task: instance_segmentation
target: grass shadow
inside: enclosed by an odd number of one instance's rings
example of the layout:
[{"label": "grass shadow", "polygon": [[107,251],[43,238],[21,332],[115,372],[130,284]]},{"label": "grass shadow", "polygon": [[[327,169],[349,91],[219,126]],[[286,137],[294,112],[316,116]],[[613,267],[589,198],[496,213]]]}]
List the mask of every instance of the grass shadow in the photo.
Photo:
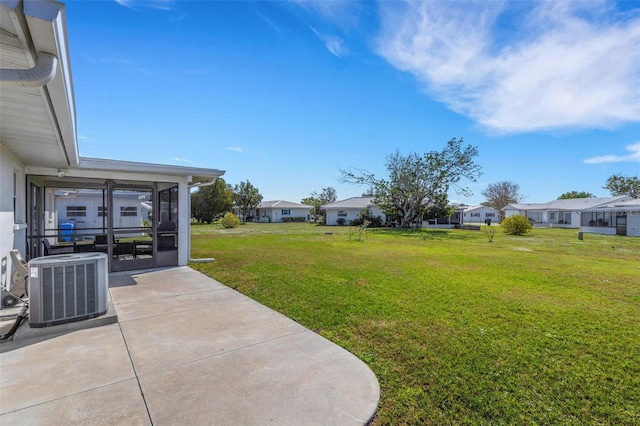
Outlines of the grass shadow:
[{"label": "grass shadow", "polygon": [[457,230],[431,229],[394,228],[374,228],[376,229],[370,229],[378,235],[388,235],[407,238],[413,238],[427,240],[443,240],[447,239],[452,240],[452,239],[465,240],[471,238],[474,231]]}]

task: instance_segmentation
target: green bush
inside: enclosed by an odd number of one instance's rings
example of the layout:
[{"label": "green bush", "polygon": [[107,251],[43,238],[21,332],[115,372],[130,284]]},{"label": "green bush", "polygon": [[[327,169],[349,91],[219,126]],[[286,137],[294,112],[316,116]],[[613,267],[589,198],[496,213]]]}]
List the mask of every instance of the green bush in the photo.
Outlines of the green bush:
[{"label": "green bush", "polygon": [[528,218],[522,215],[514,215],[504,219],[501,224],[501,226],[506,234],[517,235],[523,235],[529,232],[533,228]]},{"label": "green bush", "polygon": [[384,225],[380,216],[372,217],[374,216],[360,216],[350,222],[351,227],[352,226],[362,226],[365,221],[369,222],[368,227],[371,228],[377,227],[381,227]]},{"label": "green bush", "polygon": [[237,216],[232,213],[228,212],[221,220],[221,223],[223,227],[227,229],[234,228],[238,227],[240,224],[240,220]]},{"label": "green bush", "polygon": [[303,217],[283,217],[282,220],[282,222],[286,223],[293,222],[305,222],[307,218]]}]

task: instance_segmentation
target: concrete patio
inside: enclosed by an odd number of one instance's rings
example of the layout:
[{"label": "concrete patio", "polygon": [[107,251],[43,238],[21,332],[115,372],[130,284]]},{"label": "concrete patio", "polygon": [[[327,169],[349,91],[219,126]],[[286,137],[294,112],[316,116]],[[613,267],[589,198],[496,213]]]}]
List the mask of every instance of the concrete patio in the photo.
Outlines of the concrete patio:
[{"label": "concrete patio", "polygon": [[299,324],[206,276],[187,267],[110,274],[110,292],[118,322],[82,329],[51,327],[56,335],[30,336],[24,324],[13,341],[0,344],[0,424],[57,424],[252,425],[263,424],[288,425],[356,425],[368,423],[374,416],[379,398],[379,385],[372,371],[355,356]]}]

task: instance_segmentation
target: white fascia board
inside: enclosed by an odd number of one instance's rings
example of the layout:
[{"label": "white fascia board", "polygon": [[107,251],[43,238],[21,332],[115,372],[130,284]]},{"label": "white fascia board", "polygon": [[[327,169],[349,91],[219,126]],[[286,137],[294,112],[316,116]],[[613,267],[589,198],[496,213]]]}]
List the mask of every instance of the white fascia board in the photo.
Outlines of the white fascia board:
[{"label": "white fascia board", "polygon": [[[50,1],[24,1],[24,14],[35,52],[31,52],[31,57],[41,51],[58,57],[56,75],[52,81],[40,89],[42,96],[49,101],[49,116],[58,133],[59,142],[67,158],[68,167],[76,167],[79,163],[79,154],[77,140],[75,103],[69,55],[65,16],[64,11],[65,6],[61,3]],[[37,57],[31,59],[35,65]]]},{"label": "white fascia board", "polygon": [[81,157],[80,161],[79,170],[98,170],[102,171],[153,174],[175,176],[188,177],[189,183],[198,182],[205,180],[214,180],[223,175],[225,171],[216,169],[198,168],[181,166],[147,163],[124,161],[112,160],[95,158]]},{"label": "white fascia board", "polygon": [[98,179],[120,181],[154,182],[171,183],[181,183],[188,184],[190,176],[162,174],[146,172],[104,170],[68,169],[59,169],[47,167],[41,167],[27,166],[25,169],[25,174],[49,177],[57,177],[60,170],[66,178],[83,178],[88,180]]}]

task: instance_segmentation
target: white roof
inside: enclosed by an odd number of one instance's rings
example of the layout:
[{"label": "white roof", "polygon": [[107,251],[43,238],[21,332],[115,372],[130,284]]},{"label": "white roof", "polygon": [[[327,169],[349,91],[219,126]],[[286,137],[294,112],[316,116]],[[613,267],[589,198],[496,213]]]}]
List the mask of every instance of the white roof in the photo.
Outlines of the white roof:
[{"label": "white roof", "polygon": [[334,203],[330,203],[322,206],[322,209],[360,209],[368,207],[374,204],[373,203],[374,197],[370,196],[364,197],[354,197],[339,201]]},{"label": "white roof", "polygon": [[599,206],[592,210],[601,210],[605,209],[618,210],[626,211],[624,210],[635,210],[640,212],[640,199],[629,199],[629,200],[617,202]]},{"label": "white roof", "polygon": [[290,202],[283,200],[277,200],[273,201],[262,201],[257,207],[258,209],[277,208],[300,208],[311,209],[314,207],[312,206],[298,203]]},{"label": "white roof", "polygon": [[470,212],[479,209],[486,209],[496,211],[499,211],[491,207],[482,205],[478,205],[480,206],[466,206],[461,209],[465,212]]},{"label": "white roof", "polygon": [[617,196],[615,197],[593,198],[585,198],[567,199],[555,200],[545,203],[531,203],[527,204],[519,203],[512,203],[504,207],[502,210],[563,210],[576,211],[594,208],[604,205],[617,202],[622,202],[631,199],[631,197],[625,196]]}]

